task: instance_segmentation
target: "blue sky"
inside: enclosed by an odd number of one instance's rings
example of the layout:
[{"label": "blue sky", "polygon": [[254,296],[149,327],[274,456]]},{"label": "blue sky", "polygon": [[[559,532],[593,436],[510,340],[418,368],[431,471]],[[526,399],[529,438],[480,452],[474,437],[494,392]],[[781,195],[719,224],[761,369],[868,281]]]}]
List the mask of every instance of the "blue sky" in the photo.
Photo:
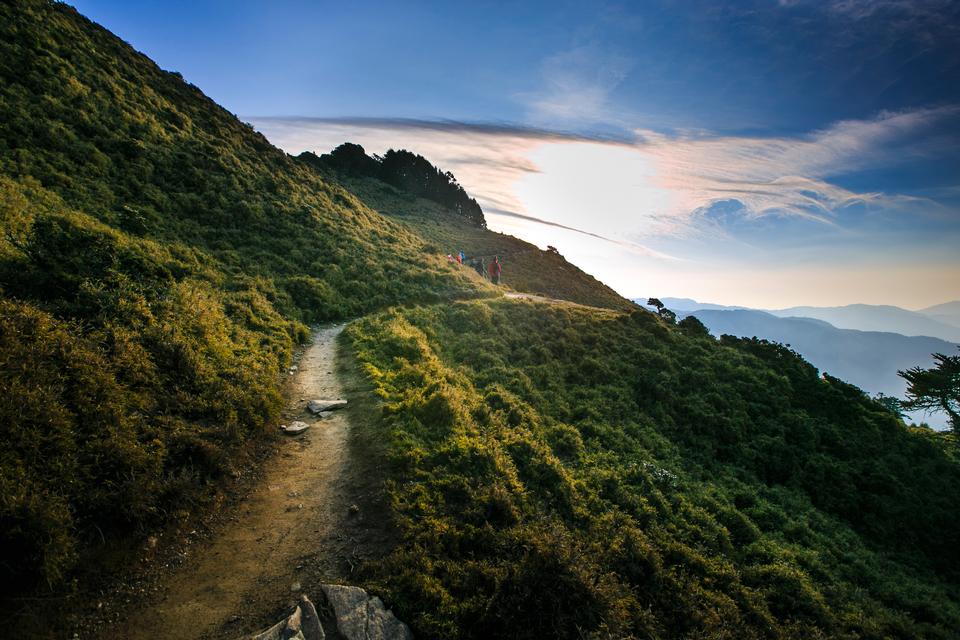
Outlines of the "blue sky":
[{"label": "blue sky", "polygon": [[[559,248],[567,257],[627,295],[679,296],[760,307],[868,302],[921,307],[960,296],[960,3],[942,1],[864,0],[603,3],[157,2],[86,0],[73,3],[79,10],[194,84],[288,151],[325,150],[349,139],[374,152],[405,146],[452,170],[485,207],[491,227]],[[530,217],[585,231],[591,236],[531,221]]]}]

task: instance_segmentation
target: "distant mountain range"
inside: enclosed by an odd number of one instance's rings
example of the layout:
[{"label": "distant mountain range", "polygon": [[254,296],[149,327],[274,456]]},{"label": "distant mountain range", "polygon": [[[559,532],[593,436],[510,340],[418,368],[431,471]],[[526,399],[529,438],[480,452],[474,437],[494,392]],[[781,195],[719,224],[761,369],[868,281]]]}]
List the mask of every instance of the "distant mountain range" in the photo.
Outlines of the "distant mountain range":
[{"label": "distant mountain range", "polygon": [[960,327],[942,319],[950,316],[946,313],[936,317],[920,312],[906,310],[899,307],[857,304],[838,307],[796,307],[769,312],[780,317],[807,317],[826,321],[839,328],[866,331],[882,331],[896,333],[907,336],[931,336],[954,342],[960,342]]},{"label": "distant mountain range", "polygon": [[[686,298],[660,298],[663,303],[680,317],[694,315],[716,335],[728,334],[747,337],[756,337],[787,344],[821,370],[858,386],[871,394],[879,393],[903,398],[906,383],[897,375],[897,371],[916,366],[932,366],[932,353],[954,354],[960,339],[960,329],[947,321],[960,313],[960,302],[952,302],[915,312],[893,306],[855,305],[828,308],[802,307],[770,311],[705,303]],[[936,427],[946,426],[940,415],[923,415],[919,413],[911,416],[916,421],[925,421]]]},{"label": "distant mountain range", "polygon": [[[838,328],[896,333],[906,336],[929,336],[952,342],[960,342],[960,301],[954,301],[914,311],[895,306],[858,304],[835,307],[823,307],[801,306],[775,310],[765,309],[751,309],[747,307],[702,303],[692,299],[667,297],[660,300],[669,308],[679,314],[699,310],[741,310],[746,309],[763,311],[781,318],[791,317],[812,318],[827,322]],[[647,299],[636,299],[642,305]]]}]

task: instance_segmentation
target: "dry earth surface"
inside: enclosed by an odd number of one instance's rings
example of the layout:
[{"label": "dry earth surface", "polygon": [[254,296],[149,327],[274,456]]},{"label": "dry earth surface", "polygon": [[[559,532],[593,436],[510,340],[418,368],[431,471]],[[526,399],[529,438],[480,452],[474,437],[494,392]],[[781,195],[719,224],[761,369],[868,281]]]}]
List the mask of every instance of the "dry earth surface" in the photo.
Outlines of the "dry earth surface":
[{"label": "dry earth surface", "polygon": [[[389,543],[377,466],[379,458],[373,436],[353,427],[369,411],[374,401],[349,362],[338,355],[338,338],[345,324],[318,329],[291,378],[283,421],[301,420],[312,425],[305,433],[285,439],[272,458],[264,462],[262,480],[213,525],[209,535],[189,547],[182,562],[160,575],[155,597],[128,609],[124,618],[103,630],[102,637],[185,640],[214,637],[237,637],[269,626],[288,613],[302,593],[312,594],[325,582],[350,582],[354,571],[364,559],[383,553]],[[312,398],[348,398],[349,406],[324,418],[313,416],[305,407]]]}]

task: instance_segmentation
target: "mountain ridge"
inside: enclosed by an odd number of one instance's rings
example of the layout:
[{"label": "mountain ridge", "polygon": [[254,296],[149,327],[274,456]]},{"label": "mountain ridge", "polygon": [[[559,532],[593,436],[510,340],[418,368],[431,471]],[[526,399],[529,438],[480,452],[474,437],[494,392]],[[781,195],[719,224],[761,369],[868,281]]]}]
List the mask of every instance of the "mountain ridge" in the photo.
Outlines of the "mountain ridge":
[{"label": "mountain ridge", "polygon": [[805,306],[793,307],[771,311],[775,316],[799,316],[812,317],[827,321],[840,329],[857,329],[867,331],[886,331],[911,336],[930,336],[952,341],[960,341],[960,327],[945,323],[920,313],[889,305],[852,304],[839,307],[811,307]]},{"label": "mountain ridge", "polygon": [[[786,312],[771,311],[713,304],[701,304],[691,298],[665,298],[660,299],[680,317],[694,316],[704,323],[714,335],[728,334],[746,338],[755,337],[788,345],[820,369],[855,384],[869,393],[901,398],[905,396],[907,383],[896,372],[916,367],[928,368],[934,364],[933,353],[954,354],[957,343],[930,336],[908,336],[895,332],[839,328],[823,319],[790,315]],[[925,423],[939,429],[948,428],[946,417],[938,413],[911,412],[909,418],[919,423]],[[859,305],[860,309],[871,309],[871,305]]]},{"label": "mountain ridge", "polygon": [[960,301],[952,301],[918,310],[919,312],[932,318],[956,326],[960,326]]}]

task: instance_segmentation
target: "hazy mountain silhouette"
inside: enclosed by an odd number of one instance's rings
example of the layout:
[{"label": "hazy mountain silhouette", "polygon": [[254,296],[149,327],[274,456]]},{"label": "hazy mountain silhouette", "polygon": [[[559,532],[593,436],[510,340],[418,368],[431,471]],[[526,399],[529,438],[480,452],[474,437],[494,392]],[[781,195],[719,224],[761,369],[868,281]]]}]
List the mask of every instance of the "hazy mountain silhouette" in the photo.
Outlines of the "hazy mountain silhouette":
[{"label": "hazy mountain silhouette", "polygon": [[[777,310],[755,309],[748,307],[704,303],[688,298],[661,297],[661,301],[670,309],[682,316],[684,312],[699,310],[758,310],[783,318],[809,318],[825,321],[837,328],[895,333],[905,336],[929,336],[952,342],[960,342],[960,301],[953,301],[914,311],[891,305],[854,304],[834,307],[799,306]],[[636,300],[641,304],[647,302],[645,298]]]},{"label": "hazy mountain silhouette", "polygon": [[[722,305],[710,303],[702,303],[690,298],[684,298],[662,297],[660,299],[666,307],[676,312],[699,310],[721,310],[744,309],[751,309],[747,307]],[[638,299],[635,300],[640,304],[644,304],[648,298]]]},{"label": "hazy mountain silhouette", "polygon": [[[960,307],[960,303],[949,303],[930,308],[937,316],[888,305],[877,305],[855,304],[837,307],[818,307],[802,306],[770,311],[771,314],[781,317],[807,317],[826,321],[839,328],[898,333],[907,336],[929,336],[955,342],[960,341],[960,326],[950,324],[944,316],[951,316],[951,304]],[[936,311],[941,307],[945,307],[945,311]]]},{"label": "hazy mountain silhouette", "polygon": [[951,325],[960,326],[960,301],[953,301],[936,305],[919,310],[918,312],[926,316]]},{"label": "hazy mountain silhouette", "polygon": [[[692,314],[702,321],[714,335],[728,334],[743,337],[755,337],[789,345],[822,371],[855,384],[870,394],[880,393],[903,398],[906,384],[896,371],[916,366],[932,366],[932,352],[955,354],[958,340],[945,339],[940,336],[908,335],[895,331],[870,330],[851,327],[839,327],[828,321],[828,317],[837,317],[843,322],[861,327],[898,326],[906,330],[935,330],[946,336],[960,334],[960,330],[943,321],[960,315],[960,302],[950,302],[913,312],[898,307],[858,304],[832,308],[804,307],[770,311],[699,302],[689,298],[661,297],[661,301],[681,318]],[[938,428],[947,426],[943,416],[915,413],[910,416],[916,421],[925,421]],[[817,314],[821,317],[802,316],[803,313]],[[645,298],[636,300],[641,304],[647,302]]]}]

